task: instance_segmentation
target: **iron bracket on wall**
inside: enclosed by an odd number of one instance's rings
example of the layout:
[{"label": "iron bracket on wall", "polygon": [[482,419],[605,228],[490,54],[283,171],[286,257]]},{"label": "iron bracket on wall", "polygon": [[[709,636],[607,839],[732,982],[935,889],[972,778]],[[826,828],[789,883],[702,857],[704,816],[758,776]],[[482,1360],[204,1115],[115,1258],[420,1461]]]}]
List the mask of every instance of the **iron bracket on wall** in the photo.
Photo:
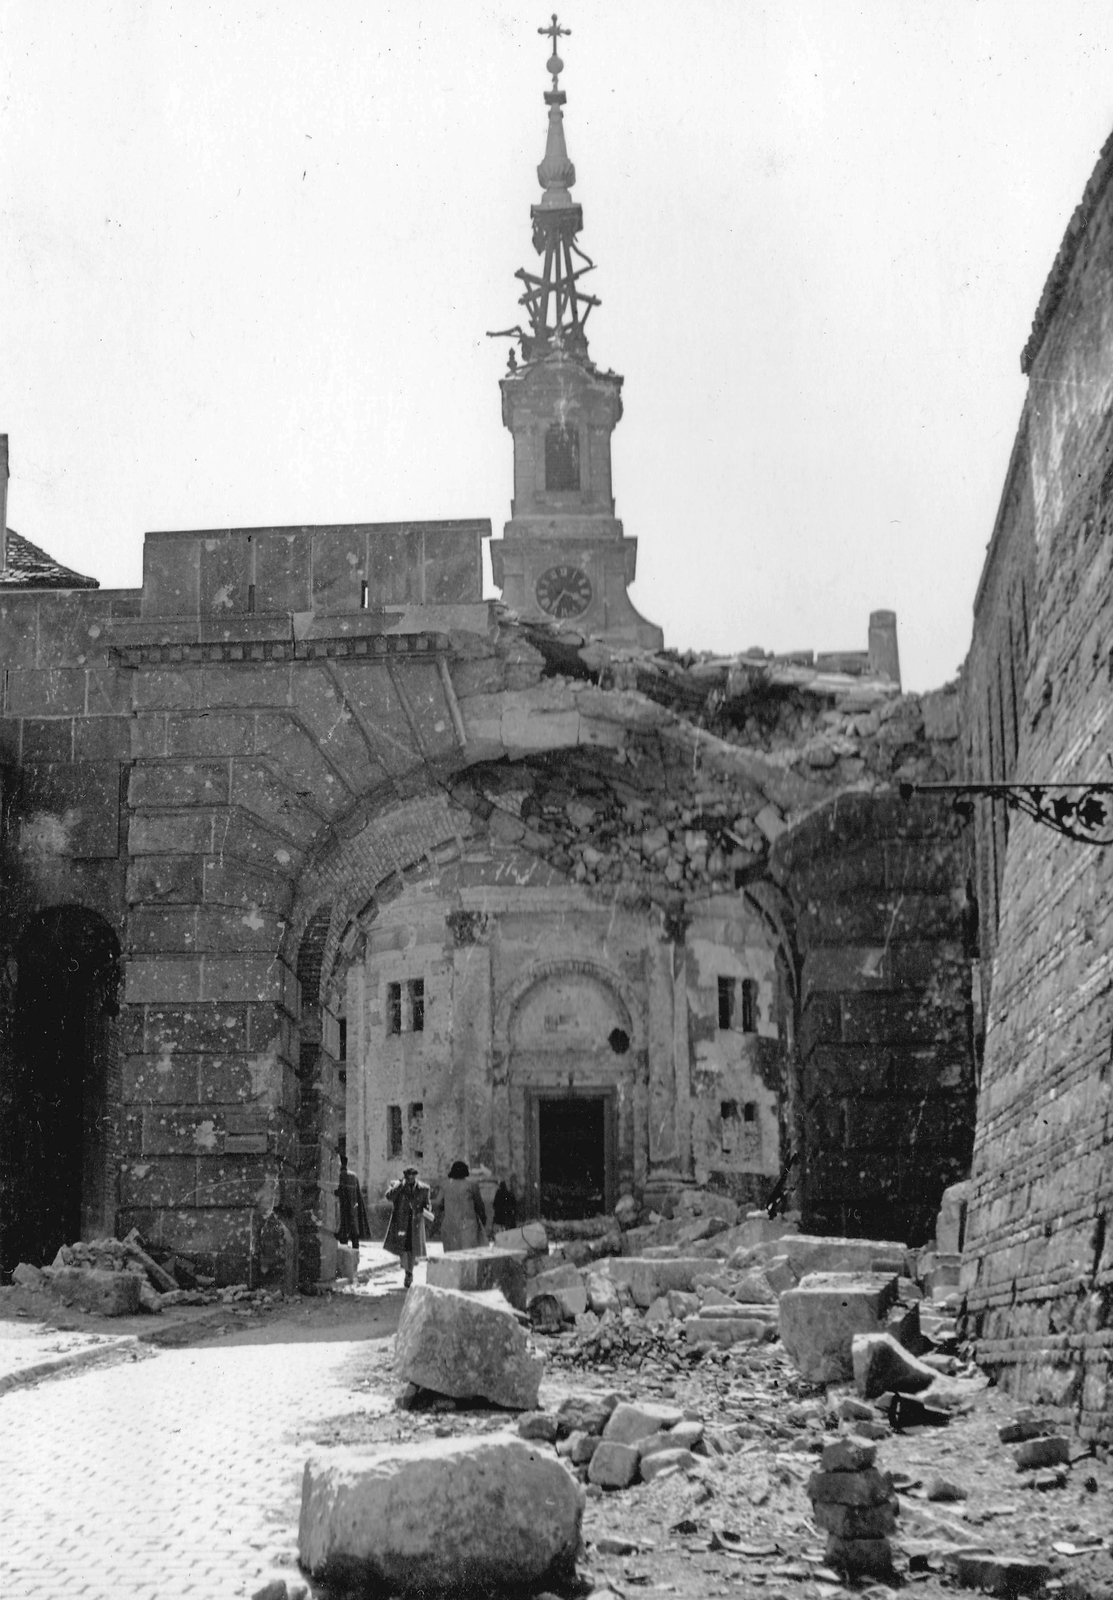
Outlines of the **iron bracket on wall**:
[{"label": "iron bracket on wall", "polygon": [[906,801],[918,794],[951,795],[953,809],[967,821],[972,817],[974,799],[1002,800],[1009,809],[1023,813],[1038,823],[1075,842],[1101,846],[1113,844],[1113,788],[1113,782],[1063,783],[1050,781],[1038,783],[900,783],[900,797]]}]

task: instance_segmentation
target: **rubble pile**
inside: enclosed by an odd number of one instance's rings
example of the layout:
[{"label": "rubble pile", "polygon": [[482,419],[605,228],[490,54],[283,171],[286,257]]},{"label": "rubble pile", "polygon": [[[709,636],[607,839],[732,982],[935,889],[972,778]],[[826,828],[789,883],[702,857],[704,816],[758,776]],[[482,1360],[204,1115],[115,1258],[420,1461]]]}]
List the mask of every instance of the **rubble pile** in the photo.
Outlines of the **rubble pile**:
[{"label": "rubble pile", "polygon": [[66,1305],[108,1316],[132,1315],[141,1312],[157,1314],[169,1306],[269,1302],[279,1297],[272,1291],[253,1291],[244,1283],[217,1288],[214,1278],[200,1274],[182,1255],[166,1255],[160,1262],[146,1249],[137,1230],[133,1230],[122,1240],[110,1237],[61,1246],[51,1264],[40,1268],[23,1262],[13,1270],[12,1284],[35,1293],[44,1293]]},{"label": "rubble pile", "polygon": [[[567,751],[524,767],[479,762],[451,787],[452,799],[508,844],[518,843],[586,886],[659,902],[692,887],[734,889],[738,874],[764,868],[772,842],[801,815],[838,792],[909,782],[944,781],[952,775],[956,696],[947,690],[931,696],[900,695],[888,680],[871,680],[762,656],[690,660],[618,651],[540,628],[529,635],[545,664],[535,657],[537,680],[562,680],[570,695],[579,677],[638,691],[622,698],[623,745],[613,763],[600,760],[600,751]],[[568,703],[605,720],[611,702],[584,689]]]}]

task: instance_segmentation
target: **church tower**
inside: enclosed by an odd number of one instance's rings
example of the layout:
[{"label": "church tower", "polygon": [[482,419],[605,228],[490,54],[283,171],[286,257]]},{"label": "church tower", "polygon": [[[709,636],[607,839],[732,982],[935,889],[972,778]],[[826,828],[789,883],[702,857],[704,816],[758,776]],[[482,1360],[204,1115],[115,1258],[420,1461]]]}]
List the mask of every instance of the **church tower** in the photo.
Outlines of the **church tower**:
[{"label": "church tower", "polygon": [[562,620],[606,642],[660,649],[663,631],[639,615],[626,592],[635,575],[637,540],[625,537],[615,513],[611,473],[611,434],[622,415],[622,376],[598,370],[589,358],[585,326],[590,310],[600,302],[580,285],[594,264],[576,242],[583,223],[582,207],[570,196],[576,172],[566,150],[562,109],[567,97],[558,85],[563,63],[557,53],[558,38],[565,33],[553,16],[551,27],[537,30],[551,38],[548,132],[544,157],[536,172],[544,194],[531,211],[533,245],[542,262],[541,272],[517,271],[530,330],[508,329],[521,343],[522,365],[511,352],[509,374],[501,381],[503,422],[514,438],[514,496],[503,539],[490,544],[494,577],[506,603],[525,620]]}]

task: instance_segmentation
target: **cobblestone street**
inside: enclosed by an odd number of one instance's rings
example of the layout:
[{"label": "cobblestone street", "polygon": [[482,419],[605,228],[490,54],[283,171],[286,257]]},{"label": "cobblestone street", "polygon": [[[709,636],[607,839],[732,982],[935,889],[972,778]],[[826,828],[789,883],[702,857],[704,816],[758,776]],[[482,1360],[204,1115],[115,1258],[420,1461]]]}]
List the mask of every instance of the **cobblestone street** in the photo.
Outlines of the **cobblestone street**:
[{"label": "cobblestone street", "polygon": [[305,1440],[323,1418],[358,1405],[353,1396],[374,1342],[393,1332],[402,1296],[393,1292],[381,1298],[354,1297],[295,1303],[275,1321],[186,1349],[137,1349],[117,1364],[90,1368],[0,1396],[0,1501],[5,1509],[5,1537],[0,1555],[0,1593],[5,1599],[166,1600],[170,1596],[236,1597],[251,1594],[276,1567],[293,1575]]}]

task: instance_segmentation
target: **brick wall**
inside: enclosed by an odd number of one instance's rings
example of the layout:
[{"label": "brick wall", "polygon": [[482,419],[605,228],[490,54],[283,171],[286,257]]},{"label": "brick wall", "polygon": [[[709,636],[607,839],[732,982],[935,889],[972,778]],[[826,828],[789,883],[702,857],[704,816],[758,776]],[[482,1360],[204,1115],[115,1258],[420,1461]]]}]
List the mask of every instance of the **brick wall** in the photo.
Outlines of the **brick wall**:
[{"label": "brick wall", "polygon": [[792,899],[799,966],[799,1015],[795,1057],[796,1188],[808,1231],[903,1239],[915,1245],[930,1237],[943,1188],[966,1175],[973,1130],[973,1070],[969,963],[964,942],[964,853],[957,823],[943,802],[861,794],[844,797],[819,811],[777,843],[772,870]]},{"label": "brick wall", "polygon": [[[1113,1342],[1113,1140],[1110,1129],[1113,1015],[1113,850],[1068,843],[1026,818],[998,816],[992,828],[983,817],[978,836],[980,882],[999,884],[997,906],[982,920],[993,962],[963,1279],[968,1317],[981,1362],[998,1369],[1003,1384],[1079,1425],[1084,1437],[1113,1438],[1110,1375]],[[1113,309],[1111,156],[1107,147],[1060,252],[1024,359],[1032,384],[982,585],[964,686],[965,739],[972,777],[989,778],[1011,770],[1026,779],[1109,780],[1113,718]],[[1015,657],[1016,694],[1005,669],[1009,626],[1016,641],[1017,598],[1027,614],[1027,644]],[[1003,689],[1006,762],[990,743]]]}]

